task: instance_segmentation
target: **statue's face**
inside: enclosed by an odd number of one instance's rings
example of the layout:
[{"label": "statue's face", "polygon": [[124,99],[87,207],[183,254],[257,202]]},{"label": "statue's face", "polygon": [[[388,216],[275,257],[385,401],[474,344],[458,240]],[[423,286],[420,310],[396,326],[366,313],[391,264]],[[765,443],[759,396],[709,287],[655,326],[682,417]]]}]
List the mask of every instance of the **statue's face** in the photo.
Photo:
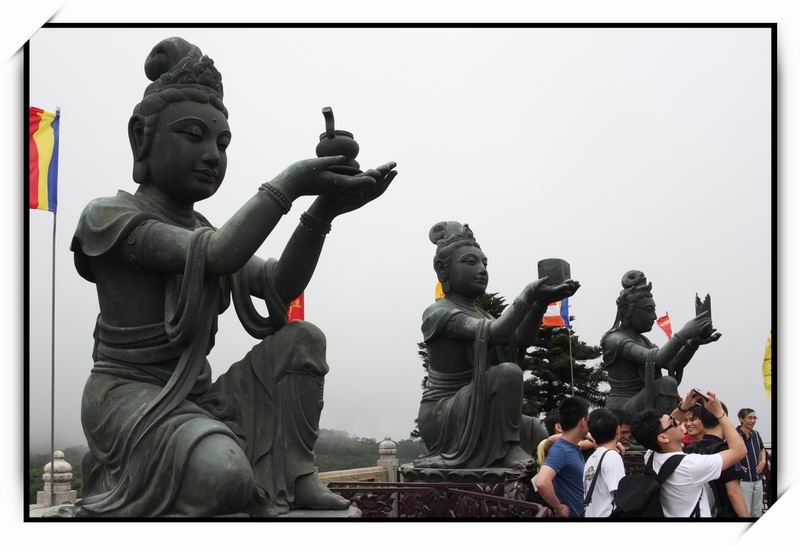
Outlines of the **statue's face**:
[{"label": "statue's face", "polygon": [[630,328],[636,332],[641,333],[647,332],[651,330],[657,318],[655,310],[656,308],[653,298],[642,298],[635,302],[628,321]]},{"label": "statue's face", "polygon": [[448,279],[451,291],[468,298],[473,299],[485,293],[488,282],[487,259],[481,249],[473,246],[465,246],[456,249],[451,256]]},{"label": "statue's face", "polygon": [[148,181],[174,200],[183,203],[192,203],[208,198],[216,192],[224,178],[227,166],[226,150],[231,138],[229,126],[224,114],[211,105],[190,101],[180,101],[169,105],[159,113],[149,153],[146,159],[149,174]]}]

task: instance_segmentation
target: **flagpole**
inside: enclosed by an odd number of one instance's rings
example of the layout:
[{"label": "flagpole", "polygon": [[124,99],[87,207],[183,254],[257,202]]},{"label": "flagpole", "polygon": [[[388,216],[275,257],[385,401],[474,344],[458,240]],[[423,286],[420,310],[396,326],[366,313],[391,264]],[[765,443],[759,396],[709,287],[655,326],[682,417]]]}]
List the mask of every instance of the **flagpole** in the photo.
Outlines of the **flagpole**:
[{"label": "flagpole", "polygon": [[[55,503],[54,478],[55,471],[54,464],[54,454],[55,450],[54,441],[55,419],[55,316],[56,312],[55,301],[55,292],[56,250],[57,214],[57,205],[53,211],[52,252],[51,275],[51,401],[51,420],[50,443],[51,447],[50,451],[51,455],[50,460],[50,484],[51,488],[50,495],[50,504],[52,507]],[[60,112],[60,107],[56,107],[56,119],[58,119]],[[56,204],[57,202],[57,192],[56,194]]]},{"label": "flagpole", "polygon": [[51,401],[51,420],[50,443],[51,447],[50,451],[51,455],[50,461],[50,483],[51,487],[50,496],[50,504],[52,507],[55,503],[54,480],[54,433],[55,425],[54,421],[55,391],[55,267],[56,251],[55,253],[56,240],[57,214],[54,210],[53,215],[52,259],[51,292]]},{"label": "flagpole", "polygon": [[573,369],[573,358],[571,342],[571,328],[568,324],[567,328],[568,332],[569,355],[570,361],[570,371],[572,391],[572,395],[575,396],[574,372]]}]

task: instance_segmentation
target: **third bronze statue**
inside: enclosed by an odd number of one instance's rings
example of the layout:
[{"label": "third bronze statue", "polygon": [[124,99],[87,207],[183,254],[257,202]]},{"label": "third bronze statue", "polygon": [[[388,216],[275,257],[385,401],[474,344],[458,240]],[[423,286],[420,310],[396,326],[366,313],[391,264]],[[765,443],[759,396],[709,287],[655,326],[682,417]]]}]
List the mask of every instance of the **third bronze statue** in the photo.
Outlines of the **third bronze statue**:
[{"label": "third bronze statue", "polygon": [[422,329],[429,357],[429,367],[419,412],[418,428],[429,452],[413,464],[419,468],[462,468],[515,467],[530,461],[535,445],[547,435],[543,426],[534,418],[522,414],[523,388],[523,373],[519,365],[527,348],[532,345],[548,304],[574,294],[580,283],[570,280],[554,285],[545,277],[528,284],[497,320],[477,305],[474,300],[485,293],[488,283],[487,260],[468,225],[450,221],[437,223],[430,231],[429,238],[436,246],[434,267],[445,295],[424,311]]},{"label": "third bronze statue", "polygon": [[[314,457],[327,364],[325,335],[315,326],[303,321],[287,323],[287,306],[307,288],[335,217],[360,208],[383,193],[396,174],[393,162],[362,173],[352,157],[337,153],[296,162],[265,184],[253,183],[242,206],[218,229],[194,208],[195,204],[214,195],[225,177],[231,132],[219,71],[198,47],[178,37],[157,43],[145,61],[145,72],[150,81],[128,124],[136,190],[93,200],[83,211],[71,245],[79,275],[96,284],[100,310],[95,329],[94,364],[82,397],[82,422],[90,450],[83,464],[83,497],[77,508],[78,515],[124,517],[246,515],[272,516],[294,508],[336,510],[348,508],[350,502],[330,492],[315,476]],[[232,301],[244,329],[259,341],[213,382],[207,356],[214,345],[218,317]],[[300,196],[318,196],[301,218],[279,259],[262,260],[254,254]],[[270,316],[262,317],[250,297],[264,300]]]},{"label": "third bronze statue", "polygon": [[698,309],[698,314],[673,335],[672,339],[659,348],[642,334],[651,330],[657,318],[651,287],[642,271],[631,270],[622,277],[622,289],[617,300],[617,314],[613,327],[602,338],[603,365],[607,368],[610,390],[606,403],[607,408],[622,408],[633,414],[645,409],[656,408],[668,413],[672,411],[678,402],[678,386],[682,380],[683,370],[700,346],[718,340],[722,335],[713,328],[709,310]]}]

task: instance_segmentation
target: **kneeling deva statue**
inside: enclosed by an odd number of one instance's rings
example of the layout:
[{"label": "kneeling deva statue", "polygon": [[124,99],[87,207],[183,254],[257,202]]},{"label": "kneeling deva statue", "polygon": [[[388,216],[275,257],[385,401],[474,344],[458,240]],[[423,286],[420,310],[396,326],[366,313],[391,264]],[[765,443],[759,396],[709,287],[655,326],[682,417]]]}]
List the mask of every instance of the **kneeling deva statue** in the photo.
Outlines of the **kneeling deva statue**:
[{"label": "kneeling deva statue", "polygon": [[[355,175],[334,171],[349,160],[342,155],[298,161],[260,188],[217,230],[193,205],[215,194],[224,178],[231,134],[220,75],[211,59],[182,38],[169,38],[156,45],[144,64],[150,83],[129,121],[128,130],[134,160],[133,178],[139,190],[94,200],[83,211],[71,245],[79,275],[96,284],[100,310],[95,329],[94,365],[82,397],[82,423],[90,450],[84,462],[83,495],[75,515],[125,517],[246,515],[273,516],[297,508],[334,510],[347,508],[350,502],[330,492],[314,475],[314,451],[322,405],[324,375],[328,372],[325,335],[315,326],[303,321],[287,323],[287,306],[307,288],[334,217],[357,209],[382,194],[396,174],[393,162]],[[232,301],[245,331],[261,341],[213,382],[207,356],[214,345],[218,317]],[[254,255],[295,199],[307,195],[318,196],[301,220],[279,259],[262,260]],[[264,299],[270,316],[261,317],[250,297]]]},{"label": "kneeling deva statue", "polygon": [[488,283],[487,260],[468,225],[450,221],[437,223],[430,231],[429,238],[436,246],[434,267],[445,295],[424,311],[422,329],[430,362],[418,417],[418,428],[429,451],[413,465],[420,468],[461,468],[516,467],[529,461],[534,448],[546,435],[545,429],[536,419],[522,414],[523,390],[523,373],[519,365],[527,348],[532,345],[548,304],[574,294],[580,284],[569,279],[559,285],[547,285],[547,276],[529,284],[499,318],[495,319],[475,303],[476,298],[484,294]]},{"label": "kneeling deva statue", "polygon": [[678,387],[682,379],[684,369],[696,352],[699,346],[717,341],[722,335],[713,328],[709,311],[701,311],[675,334],[663,347],[659,348],[642,334],[651,330],[657,318],[651,287],[642,271],[630,270],[622,278],[622,288],[617,299],[617,315],[612,329],[605,333],[601,340],[603,364],[607,369],[610,389],[605,407],[612,409],[620,408],[634,414],[646,409],[657,408],[669,414],[679,402]]}]

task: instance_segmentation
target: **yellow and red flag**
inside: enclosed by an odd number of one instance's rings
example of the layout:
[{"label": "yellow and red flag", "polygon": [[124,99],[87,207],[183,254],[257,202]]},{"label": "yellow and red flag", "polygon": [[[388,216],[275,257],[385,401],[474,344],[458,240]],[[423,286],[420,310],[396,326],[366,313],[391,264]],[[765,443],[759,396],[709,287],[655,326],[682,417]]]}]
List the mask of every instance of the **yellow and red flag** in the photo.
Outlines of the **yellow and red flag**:
[{"label": "yellow and red flag", "polygon": [[304,293],[301,293],[300,296],[291,302],[289,306],[288,313],[288,320],[290,323],[299,320],[304,320]]},{"label": "yellow and red flag", "polygon": [[29,114],[29,208],[56,212],[57,204],[57,184],[60,111],[50,112],[30,106]]},{"label": "yellow and red flag", "polygon": [[657,323],[659,327],[663,330],[670,340],[673,336],[671,325],[671,321],[667,312],[665,315],[661,317],[657,318]]}]

